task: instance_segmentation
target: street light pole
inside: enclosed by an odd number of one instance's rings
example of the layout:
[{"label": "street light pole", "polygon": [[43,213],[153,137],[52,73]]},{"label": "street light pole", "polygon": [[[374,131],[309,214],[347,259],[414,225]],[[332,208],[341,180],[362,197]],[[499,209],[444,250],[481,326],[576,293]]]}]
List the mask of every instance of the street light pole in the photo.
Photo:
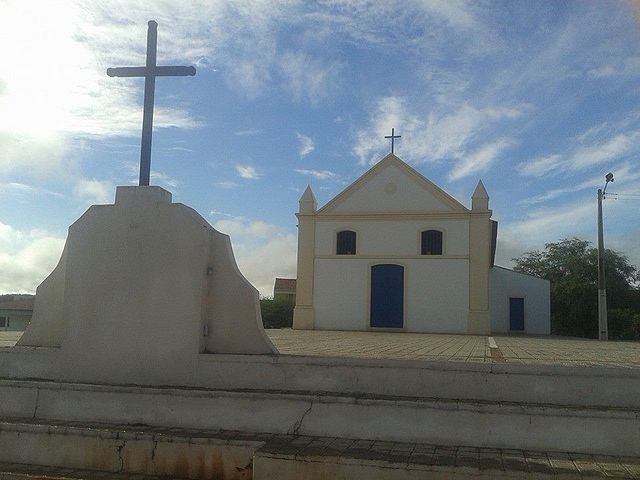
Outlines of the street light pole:
[{"label": "street light pole", "polygon": [[607,306],[606,295],[606,282],[605,275],[604,252],[603,227],[602,202],[605,195],[607,185],[615,179],[610,171],[605,178],[606,180],[604,189],[598,189],[598,314],[599,340],[608,340]]}]

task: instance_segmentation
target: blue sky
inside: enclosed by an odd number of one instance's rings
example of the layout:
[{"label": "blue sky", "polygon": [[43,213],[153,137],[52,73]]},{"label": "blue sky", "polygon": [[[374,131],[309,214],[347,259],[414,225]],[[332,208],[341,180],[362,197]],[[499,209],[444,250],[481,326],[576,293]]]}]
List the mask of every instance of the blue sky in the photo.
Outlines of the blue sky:
[{"label": "blue sky", "polygon": [[[143,79],[107,78],[106,67],[144,65],[147,20],[158,21],[158,64],[196,65],[196,77],[157,79],[151,183],[171,190],[175,200],[193,207],[220,231],[230,234],[240,268],[264,295],[270,295],[274,276],[295,276],[297,199],[310,183],[321,206],[389,152],[387,136],[393,126],[402,138],[396,142],[396,154],[467,206],[478,179],[482,179],[491,197],[492,216],[499,221],[498,263],[509,267],[512,257],[567,236],[596,240],[596,192],[610,170],[616,178],[609,191],[640,195],[640,29],[638,4],[617,1],[393,1],[377,2],[353,0],[318,2],[286,1],[8,1],[0,2],[0,158],[0,292],[32,291],[57,263],[69,225],[92,203],[112,203],[116,186],[137,183]],[[606,246],[619,250],[640,266],[640,199],[621,196],[604,200]]]}]

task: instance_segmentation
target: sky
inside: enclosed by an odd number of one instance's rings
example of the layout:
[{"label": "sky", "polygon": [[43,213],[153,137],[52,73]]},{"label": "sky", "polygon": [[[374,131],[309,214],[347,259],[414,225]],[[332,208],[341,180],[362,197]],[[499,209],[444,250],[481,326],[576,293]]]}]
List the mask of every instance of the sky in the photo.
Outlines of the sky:
[{"label": "sky", "polygon": [[321,207],[388,153],[390,130],[400,136],[394,153],[467,206],[478,179],[483,180],[499,230],[496,264],[509,267],[514,257],[569,236],[596,242],[597,194],[610,170],[616,177],[604,202],[605,244],[640,265],[640,5],[623,1],[346,0],[342,1],[108,0],[0,0],[0,293],[32,292],[58,263],[69,226],[92,204],[113,203],[116,185],[137,185],[144,79],[107,77],[107,67],[145,65],[147,21],[158,21],[158,65],[195,65],[196,77],[159,77],[156,84],[151,182],[172,192],[174,201],[193,207],[218,230],[230,235],[239,268],[264,296],[271,296],[275,276],[295,277],[297,238],[295,214],[302,191],[310,184]]}]

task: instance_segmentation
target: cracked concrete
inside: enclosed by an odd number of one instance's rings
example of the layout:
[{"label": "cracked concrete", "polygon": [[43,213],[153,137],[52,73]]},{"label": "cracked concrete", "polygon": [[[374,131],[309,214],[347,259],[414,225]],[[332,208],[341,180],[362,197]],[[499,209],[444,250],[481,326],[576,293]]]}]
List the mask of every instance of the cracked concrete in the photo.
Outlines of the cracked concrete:
[{"label": "cracked concrete", "polygon": [[122,451],[126,446],[126,440],[123,440],[121,445],[117,446],[117,453],[120,464],[120,466],[118,470],[118,474],[119,473],[124,471],[124,460],[122,455]]},{"label": "cracked concrete", "polygon": [[292,428],[287,432],[290,434],[298,434],[303,422],[305,417],[310,413],[313,408],[314,400],[312,399],[308,408],[297,421],[293,424]]},{"label": "cracked concrete", "polygon": [[39,403],[40,389],[36,388],[36,396],[33,414],[32,417],[32,419],[36,419],[37,417],[37,413],[39,405]]}]

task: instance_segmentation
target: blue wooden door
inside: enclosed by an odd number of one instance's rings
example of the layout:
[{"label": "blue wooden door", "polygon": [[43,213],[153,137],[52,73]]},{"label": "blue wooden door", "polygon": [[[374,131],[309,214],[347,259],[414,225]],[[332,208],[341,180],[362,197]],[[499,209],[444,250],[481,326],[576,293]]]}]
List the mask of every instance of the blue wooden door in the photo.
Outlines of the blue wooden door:
[{"label": "blue wooden door", "polygon": [[403,328],[404,282],[404,267],[398,265],[388,264],[376,265],[371,267],[370,327],[387,328]]},{"label": "blue wooden door", "polygon": [[524,298],[520,298],[511,297],[509,301],[510,331],[524,331]]}]

